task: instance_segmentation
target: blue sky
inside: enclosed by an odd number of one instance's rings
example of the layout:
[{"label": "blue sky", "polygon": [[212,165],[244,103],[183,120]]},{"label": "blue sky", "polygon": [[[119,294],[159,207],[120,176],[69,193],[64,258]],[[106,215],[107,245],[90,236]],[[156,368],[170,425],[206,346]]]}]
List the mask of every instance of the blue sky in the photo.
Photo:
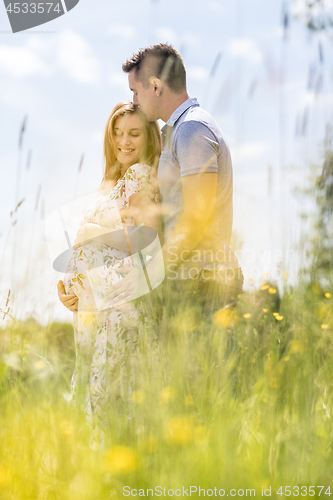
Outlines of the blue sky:
[{"label": "blue sky", "polygon": [[[43,217],[59,206],[98,187],[101,178],[103,129],[109,113],[118,101],[131,98],[126,77],[121,70],[121,61],[138,48],[159,41],[170,42],[182,53],[187,69],[189,91],[217,120],[231,149],[234,168],[235,235],[243,244],[241,263],[249,286],[260,283],[264,272],[274,277],[288,270],[291,283],[295,278],[299,258],[295,248],[300,232],[309,230],[297,215],[311,206],[303,197],[293,195],[294,187],[307,184],[310,164],[321,160],[326,124],[332,120],[332,41],[324,37],[311,37],[301,23],[292,18],[286,40],[281,23],[283,4],[289,10],[301,12],[301,2],[284,2],[276,0],[237,0],[231,3],[224,0],[125,0],[121,2],[80,0],[79,4],[66,15],[50,23],[23,33],[12,35],[4,7],[0,6],[0,163],[1,167],[0,250],[4,256],[0,289],[1,308],[13,279],[16,284],[16,315],[23,315],[31,311],[45,319],[56,317],[71,319],[56,302],[55,284],[58,278],[48,257],[43,228]],[[9,215],[16,203],[19,130],[24,117],[28,116],[22,151],[19,197],[26,199],[17,212],[18,223],[12,229]],[[210,77],[212,66],[219,52],[221,57],[214,76]],[[319,57],[319,39],[325,56],[322,63]],[[80,175],[77,168],[83,153],[85,157]],[[26,161],[31,149],[31,167],[26,169]],[[37,212],[35,206],[40,185],[41,193]]]}]

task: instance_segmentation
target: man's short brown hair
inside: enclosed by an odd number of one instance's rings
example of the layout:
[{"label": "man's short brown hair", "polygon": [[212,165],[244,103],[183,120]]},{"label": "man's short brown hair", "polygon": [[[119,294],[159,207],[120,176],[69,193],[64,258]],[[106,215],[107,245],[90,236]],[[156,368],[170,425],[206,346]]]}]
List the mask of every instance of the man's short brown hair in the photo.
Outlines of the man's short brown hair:
[{"label": "man's short brown hair", "polygon": [[123,72],[129,73],[133,69],[135,69],[135,78],[142,83],[146,89],[149,85],[149,78],[155,77],[160,79],[167,84],[172,91],[176,93],[180,93],[186,89],[186,72],[183,60],[178,51],[168,44],[159,43],[140,49],[124,61],[122,65]]}]

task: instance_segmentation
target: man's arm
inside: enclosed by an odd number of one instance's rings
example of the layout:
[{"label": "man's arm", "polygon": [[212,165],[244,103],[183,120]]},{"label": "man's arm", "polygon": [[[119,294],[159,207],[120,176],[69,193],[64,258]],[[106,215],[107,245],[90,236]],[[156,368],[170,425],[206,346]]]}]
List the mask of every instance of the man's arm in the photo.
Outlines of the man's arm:
[{"label": "man's arm", "polygon": [[215,208],[218,177],[218,169],[217,156],[219,152],[219,144],[213,132],[201,122],[191,121],[180,124],[175,141],[175,155],[179,162],[184,204],[184,211],[176,223],[170,235],[163,248],[163,255],[167,272],[186,259],[196,246],[205,236],[208,226],[211,224]]},{"label": "man's arm", "polygon": [[203,238],[208,227],[211,223],[214,212],[216,200],[217,181],[218,177],[217,173],[205,173],[186,176],[182,178],[182,187],[184,202],[184,210],[182,214],[164,245],[162,251],[167,273],[187,257]]}]

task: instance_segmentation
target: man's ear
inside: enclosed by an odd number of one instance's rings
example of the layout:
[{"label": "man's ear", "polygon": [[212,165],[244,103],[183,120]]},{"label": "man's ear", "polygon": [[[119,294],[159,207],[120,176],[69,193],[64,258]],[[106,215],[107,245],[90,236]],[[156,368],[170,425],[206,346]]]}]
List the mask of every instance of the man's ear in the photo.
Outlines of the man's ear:
[{"label": "man's ear", "polygon": [[150,79],[149,77],[149,82],[154,88],[154,90],[156,94],[156,96],[160,96],[162,91],[162,84],[161,80],[155,77],[151,77]]}]

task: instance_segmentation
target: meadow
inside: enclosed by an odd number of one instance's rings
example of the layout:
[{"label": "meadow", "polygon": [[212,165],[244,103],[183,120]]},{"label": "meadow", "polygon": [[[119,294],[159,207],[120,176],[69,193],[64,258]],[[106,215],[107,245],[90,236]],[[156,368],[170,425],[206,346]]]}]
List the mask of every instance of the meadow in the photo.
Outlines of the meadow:
[{"label": "meadow", "polygon": [[[84,414],[72,408],[68,401],[75,356],[72,324],[53,323],[43,327],[33,320],[8,322],[0,331],[0,406],[0,496],[1,500],[22,499],[67,499],[88,500],[142,496],[176,496],[197,498],[205,496],[270,496],[274,498],[305,496],[329,498],[333,491],[332,411],[333,383],[332,349],[333,343],[332,298],[329,291],[314,281],[300,284],[292,290],[286,288],[280,302],[277,290],[263,278],[260,290],[244,293],[236,310],[222,309],[214,317],[214,328],[201,335],[193,335],[193,320],[190,315],[180,317],[171,325],[174,341],[160,351],[158,358],[139,358],[137,388],[121,408],[109,407],[110,424],[107,429],[104,447],[90,445],[90,429]],[[235,334],[229,329],[233,323]]]}]

